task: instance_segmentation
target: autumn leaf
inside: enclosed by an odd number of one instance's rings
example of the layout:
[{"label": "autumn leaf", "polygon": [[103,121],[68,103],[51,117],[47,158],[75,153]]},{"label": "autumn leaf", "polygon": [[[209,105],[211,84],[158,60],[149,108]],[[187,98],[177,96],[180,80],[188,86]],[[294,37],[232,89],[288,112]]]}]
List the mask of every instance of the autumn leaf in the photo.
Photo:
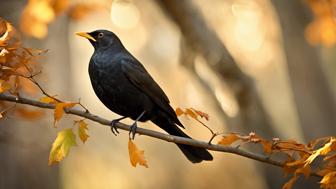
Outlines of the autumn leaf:
[{"label": "autumn leaf", "polygon": [[57,103],[55,107],[54,116],[54,127],[56,127],[57,122],[61,119],[64,113],[64,108],[70,108],[76,105],[77,104],[79,103],[68,103],[70,102],[65,103],[61,102],[63,103]]},{"label": "autumn leaf", "polygon": [[13,29],[12,25],[8,22],[7,22],[0,18],[0,22],[2,23],[1,25],[2,29],[1,27],[1,32],[4,31],[6,31],[1,35],[0,40],[0,46],[4,46],[8,44],[6,44],[7,39],[8,41],[10,37],[9,33],[13,31]]},{"label": "autumn leaf", "polygon": [[11,87],[11,85],[5,81],[0,79],[0,93],[2,93],[8,91]]},{"label": "autumn leaf", "polygon": [[51,165],[54,163],[60,162],[63,158],[67,156],[71,147],[77,145],[76,142],[76,137],[73,132],[71,128],[70,129],[66,129],[59,132],[55,140],[52,145],[52,148],[50,152],[49,159],[49,163],[47,164]]},{"label": "autumn leaf", "polygon": [[205,118],[208,122],[209,118],[209,115],[207,113],[197,110],[193,108],[191,108],[194,112],[202,118]]},{"label": "autumn leaf", "polygon": [[288,162],[287,161],[286,166],[292,167],[297,166],[301,166],[305,163],[305,159],[303,157],[302,159],[295,160],[295,161]]},{"label": "autumn leaf", "polygon": [[130,161],[132,166],[136,167],[136,166],[138,163],[143,166],[147,168],[148,168],[148,166],[147,161],[146,161],[144,156],[144,152],[143,150],[139,150],[135,144],[136,143],[133,143],[131,139],[129,139],[128,146]]},{"label": "autumn leaf", "polygon": [[300,167],[297,169],[296,169],[295,173],[298,174],[302,174],[307,178],[308,178],[311,172],[311,168],[308,164],[308,166]]},{"label": "autumn leaf", "polygon": [[57,96],[56,95],[51,97],[47,96],[43,97],[38,100],[41,102],[50,104],[58,102],[53,98]]},{"label": "autumn leaf", "polygon": [[321,187],[321,188],[330,189],[334,189],[336,186],[336,179],[335,181],[336,175],[336,171],[332,171],[324,175],[322,180],[320,181]]},{"label": "autumn leaf", "polygon": [[184,115],[187,115],[191,117],[196,120],[198,119],[197,116],[198,115],[191,110],[192,109],[187,108],[184,113],[186,114]]},{"label": "autumn leaf", "polygon": [[175,112],[177,116],[180,116],[184,114],[184,111],[180,108],[176,108]]},{"label": "autumn leaf", "polygon": [[177,108],[175,111],[176,115],[178,116],[185,115],[190,117],[200,122],[198,119],[198,117],[205,118],[208,122],[209,118],[209,115],[207,113],[197,110],[193,108],[185,108],[185,110],[181,109],[182,108]]},{"label": "autumn leaf", "polygon": [[226,136],[223,137],[218,143],[218,144],[223,145],[230,145],[234,142],[240,139],[237,135],[232,133],[233,134],[230,134]]},{"label": "autumn leaf", "polygon": [[88,127],[87,128],[87,123],[83,120],[81,120],[77,122],[78,124],[78,131],[79,137],[84,144],[87,140],[89,136],[87,133]]},{"label": "autumn leaf", "polygon": [[272,153],[273,149],[272,151],[272,142],[264,140],[263,139],[260,143],[262,144],[264,152],[268,154]]},{"label": "autumn leaf", "polygon": [[314,152],[314,153],[307,158],[305,162],[305,166],[307,166],[307,165],[312,163],[316,157],[318,157],[320,155],[325,155],[331,151],[331,147],[336,141],[336,139],[335,138],[331,138],[329,142],[327,143],[322,147],[315,151]]}]

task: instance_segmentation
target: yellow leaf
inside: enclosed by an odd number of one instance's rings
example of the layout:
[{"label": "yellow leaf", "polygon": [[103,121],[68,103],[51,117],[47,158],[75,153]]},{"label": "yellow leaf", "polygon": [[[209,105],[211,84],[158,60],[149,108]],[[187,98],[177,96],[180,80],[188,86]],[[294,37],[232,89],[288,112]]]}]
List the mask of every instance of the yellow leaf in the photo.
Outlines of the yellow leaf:
[{"label": "yellow leaf", "polygon": [[79,103],[57,103],[55,108],[54,115],[54,127],[56,127],[57,122],[61,119],[64,113],[64,108],[70,108]]},{"label": "yellow leaf", "polygon": [[336,139],[332,137],[329,142],[324,145],[324,146],[319,149],[314,151],[314,153],[309,156],[306,160],[305,162],[305,166],[307,166],[307,165],[312,163],[316,157],[318,157],[320,155],[325,155],[331,151],[331,147],[336,141]]},{"label": "yellow leaf", "polygon": [[0,93],[2,93],[8,91],[11,87],[11,85],[5,81],[4,80],[0,80]]},{"label": "yellow leaf", "polygon": [[136,167],[136,166],[138,163],[143,166],[147,168],[148,168],[147,161],[146,161],[144,156],[144,152],[143,150],[139,150],[135,144],[133,143],[131,139],[129,139],[128,146],[130,161],[132,166]]},{"label": "yellow leaf", "polygon": [[70,148],[70,147],[78,145],[76,143],[76,137],[73,132],[72,129],[66,129],[59,132],[56,139],[55,140],[52,145],[52,148],[50,152],[49,159],[49,163],[47,164],[51,165],[54,163],[60,162],[62,159],[68,155]]},{"label": "yellow leaf", "polygon": [[324,175],[322,180],[320,181],[321,185],[321,188],[324,188],[331,189],[336,187],[336,171],[332,171]]},{"label": "yellow leaf", "polygon": [[[41,102],[50,104],[58,102],[55,100],[56,99],[46,96],[39,99],[40,103]],[[57,95],[53,96],[54,97]]]},{"label": "yellow leaf", "polygon": [[223,137],[218,143],[218,144],[223,145],[229,145],[236,141],[240,139],[237,135],[232,133],[233,134],[229,134],[229,135]]},{"label": "yellow leaf", "polygon": [[84,120],[80,120],[79,122],[78,120],[78,131],[79,137],[84,144],[87,140],[89,136],[87,133],[88,127],[87,128],[87,124]]}]

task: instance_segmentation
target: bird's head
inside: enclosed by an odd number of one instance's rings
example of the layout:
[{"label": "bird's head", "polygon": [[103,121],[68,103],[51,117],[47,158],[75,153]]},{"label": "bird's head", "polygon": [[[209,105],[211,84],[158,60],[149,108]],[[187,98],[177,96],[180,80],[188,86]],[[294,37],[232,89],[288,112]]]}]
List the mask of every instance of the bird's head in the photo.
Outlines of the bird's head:
[{"label": "bird's head", "polygon": [[118,46],[122,45],[119,38],[112,32],[107,30],[94,30],[96,31],[88,32],[76,32],[76,34],[89,40],[96,50],[99,49],[101,49],[110,48],[114,46]]}]

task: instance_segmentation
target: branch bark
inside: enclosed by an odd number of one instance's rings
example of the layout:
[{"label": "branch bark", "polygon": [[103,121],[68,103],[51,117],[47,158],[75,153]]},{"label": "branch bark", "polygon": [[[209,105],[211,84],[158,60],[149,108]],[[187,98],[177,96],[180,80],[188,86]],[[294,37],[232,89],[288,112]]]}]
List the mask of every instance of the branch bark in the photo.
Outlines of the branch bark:
[{"label": "branch bark", "polygon": [[[141,128],[137,128],[136,133],[154,138],[163,140],[169,142],[181,144],[191,145],[192,146],[205,148],[209,150],[214,151],[230,153],[234,154],[268,164],[274,165],[282,168],[285,164],[280,161],[272,159],[270,157],[246,151],[235,147],[225,146],[213,144],[209,144],[208,142],[192,139],[170,135],[155,131],[147,129]],[[7,94],[0,94],[0,100],[3,101],[13,102],[37,107],[47,109],[54,109],[56,105],[41,102],[36,100],[23,97],[19,96],[18,97],[13,95]],[[66,108],[65,113],[79,116],[101,124],[105,126],[111,127],[111,121],[100,117],[89,112],[85,110],[79,110],[75,108]],[[118,128],[126,131],[130,131],[130,126],[119,122],[114,125]],[[318,174],[312,173],[313,176],[321,177]]]}]

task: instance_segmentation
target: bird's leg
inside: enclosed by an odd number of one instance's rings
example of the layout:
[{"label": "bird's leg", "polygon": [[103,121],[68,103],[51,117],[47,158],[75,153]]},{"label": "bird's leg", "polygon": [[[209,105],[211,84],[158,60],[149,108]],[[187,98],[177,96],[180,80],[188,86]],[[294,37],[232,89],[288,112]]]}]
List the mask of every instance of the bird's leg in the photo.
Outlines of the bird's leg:
[{"label": "bird's leg", "polygon": [[135,137],[137,126],[137,120],[138,122],[140,118],[144,115],[146,111],[143,111],[138,117],[132,125],[131,125],[129,133],[132,137],[130,138],[134,139]]},{"label": "bird's leg", "polygon": [[115,124],[124,119],[128,117],[124,116],[123,117],[116,119],[112,120],[110,124],[111,124],[111,130],[114,135],[117,136],[118,133],[119,135],[119,131],[118,131],[116,126],[115,125]]}]

